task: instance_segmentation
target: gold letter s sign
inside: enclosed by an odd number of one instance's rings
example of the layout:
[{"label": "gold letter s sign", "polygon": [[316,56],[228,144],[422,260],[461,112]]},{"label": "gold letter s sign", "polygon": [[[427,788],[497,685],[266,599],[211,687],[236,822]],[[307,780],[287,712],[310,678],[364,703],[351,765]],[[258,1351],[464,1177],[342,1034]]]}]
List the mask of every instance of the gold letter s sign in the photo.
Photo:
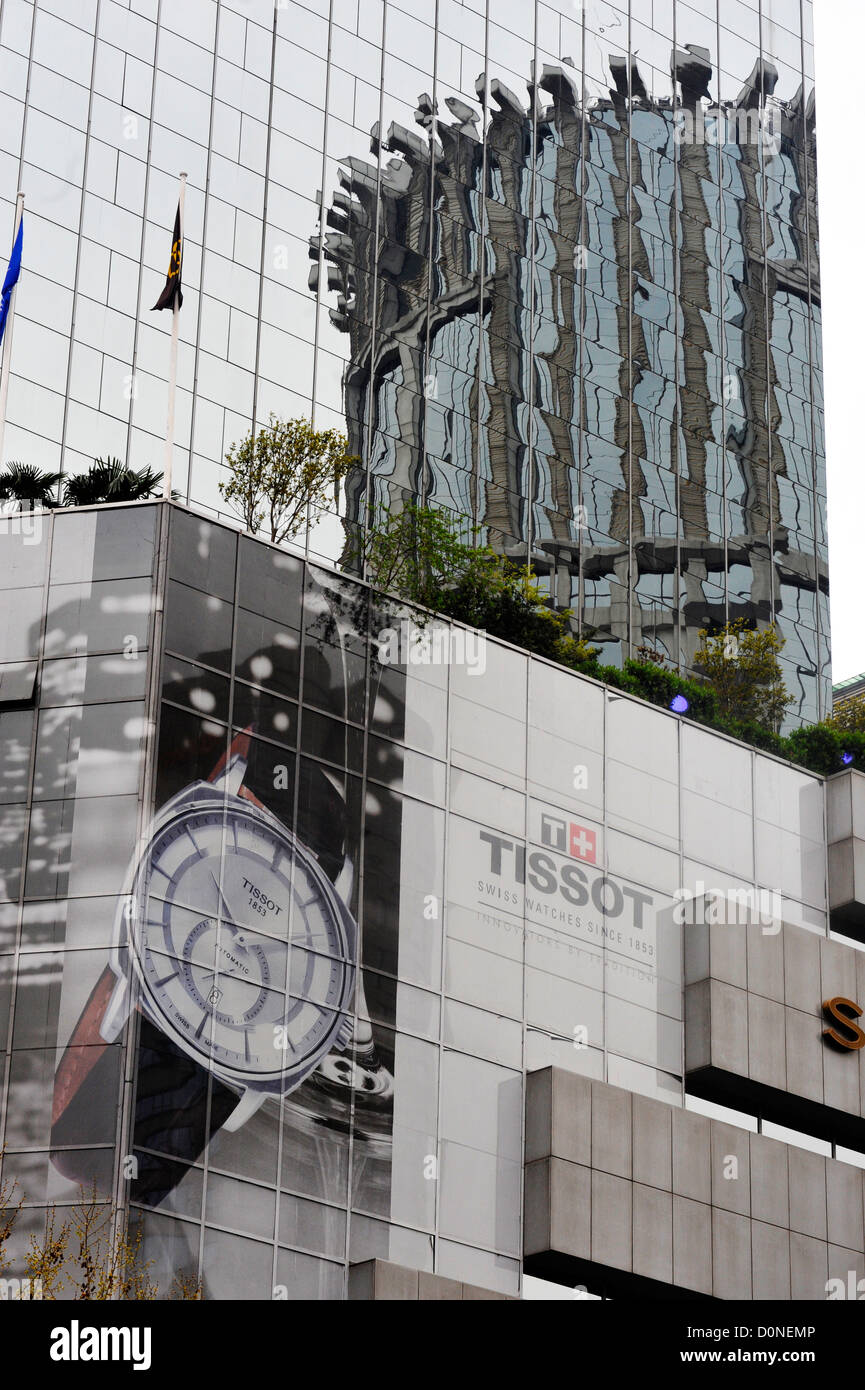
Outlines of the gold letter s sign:
[{"label": "gold letter s sign", "polygon": [[833,1019],[841,1027],[842,1033],[831,1027],[823,1030],[823,1036],[839,1047],[850,1050],[861,1049],[865,1044],[865,1032],[853,1020],[861,1016],[863,1011],[856,1003],[844,997],[839,996],[823,1001],[822,1008],[827,1019]]}]

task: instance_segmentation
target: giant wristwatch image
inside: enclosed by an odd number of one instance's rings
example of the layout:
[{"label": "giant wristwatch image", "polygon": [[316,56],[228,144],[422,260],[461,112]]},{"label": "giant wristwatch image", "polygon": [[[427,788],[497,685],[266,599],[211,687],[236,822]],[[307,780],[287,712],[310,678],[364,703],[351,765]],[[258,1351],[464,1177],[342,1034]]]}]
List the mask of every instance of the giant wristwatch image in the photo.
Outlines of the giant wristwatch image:
[{"label": "giant wristwatch image", "polygon": [[[376,1055],[358,964],[358,928],[348,907],[354,870],[347,856],[334,883],[318,858],[244,783],[251,732],[238,734],[209,776],[175,793],[159,810],[130,869],[127,890],[118,900],[110,962],[94,987],[57,1069],[54,1091],[54,1144],[75,1143],[79,1126],[72,1117],[86,1111],[87,1086],[99,1085],[99,1070],[109,1045],[119,1038],[133,1008],[140,1010],[142,1042],[158,1037],[161,1057],[167,1046],[182,1065],[172,1067],[171,1078],[156,1068],[160,1128],[175,1130],[173,1147],[189,1160],[196,1154],[177,1142],[183,1130],[182,1115],[203,1104],[209,1076],[212,1089],[208,1130],[238,1130],[266,1099],[288,1096],[318,1069],[322,1108],[337,1095],[345,1102],[355,1092],[387,1108],[392,1096],[392,1076]],[[55,1149],[54,1164],[70,1177],[81,1178],[73,1155]],[[164,1173],[153,1196],[164,1196]]]},{"label": "giant wristwatch image", "polygon": [[[316,574],[303,594],[303,685],[308,697],[298,726],[285,627],[254,629],[234,658],[233,733],[227,719],[198,719],[187,710],[216,708],[225,654],[203,652],[198,668],[166,651],[161,668],[162,695],[152,809],[118,890],[104,964],[83,1006],[77,1002],[54,1076],[51,1163],[62,1176],[84,1186],[107,1181],[106,1151],[93,1149],[93,1112],[104,1113],[102,1097],[118,1093],[125,1068],[128,1097],[115,1129],[124,1157],[135,1155],[128,1196],[138,1206],[186,1210],[202,1160],[233,1171],[280,1172],[290,1188],[341,1201],[350,1146],[355,1180],[384,1202],[392,1151],[395,982],[394,929],[400,868],[399,802],[381,791],[401,775],[400,747],[377,740],[372,788],[359,775],[364,722],[378,697],[380,672],[357,657],[355,627],[324,575]],[[401,718],[400,691],[387,689],[388,727]],[[358,919],[363,904],[363,950]]]},{"label": "giant wristwatch image", "polygon": [[342,1052],[352,1036],[358,929],[341,897],[309,850],[243,784],[249,735],[239,735],[210,781],[193,784],[162,807],[118,911],[111,965],[117,981],[99,1031],[111,1043],[124,1027],[136,991],[141,1011],[169,1037],[241,1097],[224,1124],[237,1129],[267,1096],[292,1092],[332,1049]]}]

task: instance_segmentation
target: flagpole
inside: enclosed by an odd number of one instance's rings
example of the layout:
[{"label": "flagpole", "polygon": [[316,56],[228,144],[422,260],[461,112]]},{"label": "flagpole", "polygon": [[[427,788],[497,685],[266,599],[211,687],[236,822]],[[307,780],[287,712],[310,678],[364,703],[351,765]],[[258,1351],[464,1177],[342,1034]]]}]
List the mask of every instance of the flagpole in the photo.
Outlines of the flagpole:
[{"label": "flagpole", "polygon": [[[180,308],[177,295],[174,300],[170,356],[168,408],[163,486],[163,497],[170,500],[172,489],[172,472],[175,426],[175,413],[179,334],[179,320]],[[184,248],[185,237],[184,226],[184,209],[187,173],[181,172],[180,177],[179,206],[180,212],[181,254]]]},{"label": "flagpole", "polygon": [[[11,348],[17,286],[17,282],[11,293],[3,343],[2,368],[0,375],[0,467],[4,460],[3,450],[5,431],[9,385],[11,370]],[[12,242],[14,248],[23,216],[24,193],[19,190],[16,200],[16,211]]]}]

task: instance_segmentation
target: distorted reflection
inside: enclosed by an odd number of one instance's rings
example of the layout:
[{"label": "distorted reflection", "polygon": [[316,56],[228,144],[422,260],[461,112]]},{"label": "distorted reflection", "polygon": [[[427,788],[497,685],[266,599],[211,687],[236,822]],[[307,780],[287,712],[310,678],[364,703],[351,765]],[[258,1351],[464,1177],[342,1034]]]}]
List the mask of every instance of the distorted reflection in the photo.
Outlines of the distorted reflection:
[{"label": "distorted reflection", "polygon": [[556,605],[571,608],[614,663],[644,643],[688,669],[702,628],[742,617],[752,626],[777,621],[786,640],[784,678],[795,699],[791,719],[816,718],[827,691],[828,622],[823,442],[820,431],[819,282],[816,236],[814,97],[779,80],[781,66],[753,49],[745,81],[719,101],[711,50],[696,41],[667,46],[672,84],[653,93],[659,74],[616,50],[610,34],[591,38],[605,52],[606,88],[593,81],[580,91],[577,69],[543,61],[532,70],[530,105],[494,74],[480,73],[476,106],[450,95],[438,106],[427,92],[418,97],[415,132],[396,122],[373,128],[371,147],[381,166],[345,158],[313,255],[323,251],[331,322],[350,342],[342,389],[351,452],[363,458],[346,487],[346,527],[362,524],[373,508],[413,496],[473,518],[500,552],[532,562]]}]

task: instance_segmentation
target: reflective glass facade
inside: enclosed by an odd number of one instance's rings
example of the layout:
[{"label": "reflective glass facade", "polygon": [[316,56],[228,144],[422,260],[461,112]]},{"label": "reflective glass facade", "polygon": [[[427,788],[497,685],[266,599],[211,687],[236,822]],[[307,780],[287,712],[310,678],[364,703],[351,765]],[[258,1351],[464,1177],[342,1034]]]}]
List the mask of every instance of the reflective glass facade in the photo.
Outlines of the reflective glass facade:
[{"label": "reflective glass facade", "polygon": [[15,187],[27,191],[27,250],[18,296],[6,456],[75,473],[100,452],[159,467],[166,401],[168,323],[148,312],[160,291],[180,169],[189,171],[175,484],[192,504],[218,513],[224,451],[271,411],[345,429],[360,461],[330,514],[312,516],[303,542],[311,558],[336,559],[373,508],[415,496],[469,519],[504,554],[531,561],[557,604],[570,607],[613,663],[646,644],[688,670],[703,626],[736,617],[780,624],[792,722],[816,719],[830,703],[811,0],[619,0],[464,0],[182,0],[4,0],[0,22],[0,187],[9,225]]}]

